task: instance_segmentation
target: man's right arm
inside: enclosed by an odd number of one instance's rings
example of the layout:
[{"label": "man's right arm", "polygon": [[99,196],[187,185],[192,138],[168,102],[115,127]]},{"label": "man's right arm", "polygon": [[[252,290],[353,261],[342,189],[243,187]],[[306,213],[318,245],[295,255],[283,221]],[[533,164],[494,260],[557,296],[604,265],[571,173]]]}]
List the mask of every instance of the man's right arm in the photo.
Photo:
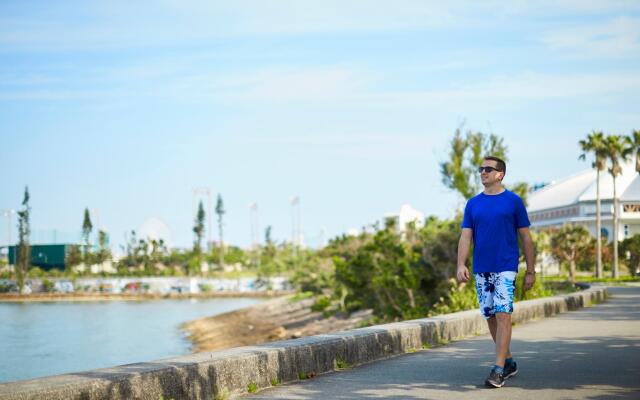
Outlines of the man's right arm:
[{"label": "man's right arm", "polygon": [[472,228],[462,228],[461,236],[460,236],[458,248],[457,271],[457,278],[459,282],[467,282],[469,278],[469,271],[465,265],[469,254],[472,238]]}]

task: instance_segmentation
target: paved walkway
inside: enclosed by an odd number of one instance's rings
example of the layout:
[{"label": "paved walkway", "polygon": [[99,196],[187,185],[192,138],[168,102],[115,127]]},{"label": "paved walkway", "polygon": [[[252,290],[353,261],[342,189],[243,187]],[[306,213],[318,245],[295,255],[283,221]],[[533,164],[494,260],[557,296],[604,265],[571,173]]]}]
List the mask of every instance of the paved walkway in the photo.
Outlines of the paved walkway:
[{"label": "paved walkway", "polygon": [[607,302],[596,306],[525,324],[514,328],[512,349],[520,370],[518,375],[507,381],[506,386],[500,389],[485,389],[483,383],[493,361],[494,344],[488,335],[455,342],[449,345],[405,355],[339,372],[326,374],[307,381],[271,388],[245,397],[254,399],[475,399],[640,399],[640,287],[614,287],[609,289],[612,296]]}]

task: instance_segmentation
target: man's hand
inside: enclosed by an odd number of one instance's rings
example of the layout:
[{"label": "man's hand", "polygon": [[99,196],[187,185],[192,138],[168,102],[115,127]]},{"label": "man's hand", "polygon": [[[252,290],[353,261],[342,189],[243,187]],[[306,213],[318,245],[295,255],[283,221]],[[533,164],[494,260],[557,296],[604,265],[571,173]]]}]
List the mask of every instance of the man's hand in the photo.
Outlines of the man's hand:
[{"label": "man's hand", "polygon": [[462,265],[459,265],[457,269],[457,278],[459,282],[467,282],[469,279],[469,271],[466,266]]},{"label": "man's hand", "polygon": [[527,272],[524,279],[524,289],[525,291],[530,289],[534,286],[536,278],[535,275],[535,273],[529,272]]}]

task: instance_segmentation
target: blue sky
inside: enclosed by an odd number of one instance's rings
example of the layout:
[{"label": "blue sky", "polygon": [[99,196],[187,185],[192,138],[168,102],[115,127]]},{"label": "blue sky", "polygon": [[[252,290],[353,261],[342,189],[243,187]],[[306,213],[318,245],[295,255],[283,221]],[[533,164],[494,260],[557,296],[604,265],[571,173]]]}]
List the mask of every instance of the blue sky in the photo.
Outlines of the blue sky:
[{"label": "blue sky", "polygon": [[[147,218],[158,217],[170,226],[173,244],[187,247],[192,239],[192,188],[205,186],[222,195],[226,204],[225,230],[228,241],[244,246],[250,244],[249,202],[258,202],[261,230],[272,224],[274,238],[285,241],[291,233],[289,197],[301,196],[302,228],[308,245],[317,246],[323,228],[327,238],[367,225],[407,203],[427,214],[450,217],[461,200],[442,186],[438,164],[445,159],[452,133],[464,120],[466,128],[501,135],[509,148],[509,181],[541,182],[557,179],[588,167],[579,157],[577,142],[593,129],[624,135],[640,127],[640,4],[636,1],[441,2],[415,1],[236,1],[95,2],[75,1],[3,1],[0,6],[0,164],[3,175],[0,208],[19,208],[25,184],[32,193],[32,222],[35,240],[57,230],[62,238],[79,231],[85,206],[97,211],[101,227],[110,233],[115,246],[123,241],[125,230],[138,229]],[[0,229],[0,243],[7,242],[5,228]]]}]

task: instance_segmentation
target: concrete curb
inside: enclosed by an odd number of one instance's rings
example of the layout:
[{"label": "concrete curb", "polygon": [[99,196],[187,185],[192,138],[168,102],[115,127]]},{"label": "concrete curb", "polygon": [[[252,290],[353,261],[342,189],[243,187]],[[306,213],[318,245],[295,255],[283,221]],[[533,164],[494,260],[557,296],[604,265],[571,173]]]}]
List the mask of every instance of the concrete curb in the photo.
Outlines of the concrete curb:
[{"label": "concrete curb", "polygon": [[[304,379],[314,375],[334,371],[339,367],[358,365],[425,348],[451,340],[488,332],[485,321],[476,309],[430,318],[388,324],[322,335],[213,352],[207,352],[174,358],[43,378],[0,384],[0,399],[174,399],[224,399],[248,392],[250,384],[255,389],[270,387],[274,384]],[[607,287],[593,287],[584,291],[566,295],[520,302],[516,304],[512,320],[517,323],[550,316],[603,301],[607,296]]]}]

